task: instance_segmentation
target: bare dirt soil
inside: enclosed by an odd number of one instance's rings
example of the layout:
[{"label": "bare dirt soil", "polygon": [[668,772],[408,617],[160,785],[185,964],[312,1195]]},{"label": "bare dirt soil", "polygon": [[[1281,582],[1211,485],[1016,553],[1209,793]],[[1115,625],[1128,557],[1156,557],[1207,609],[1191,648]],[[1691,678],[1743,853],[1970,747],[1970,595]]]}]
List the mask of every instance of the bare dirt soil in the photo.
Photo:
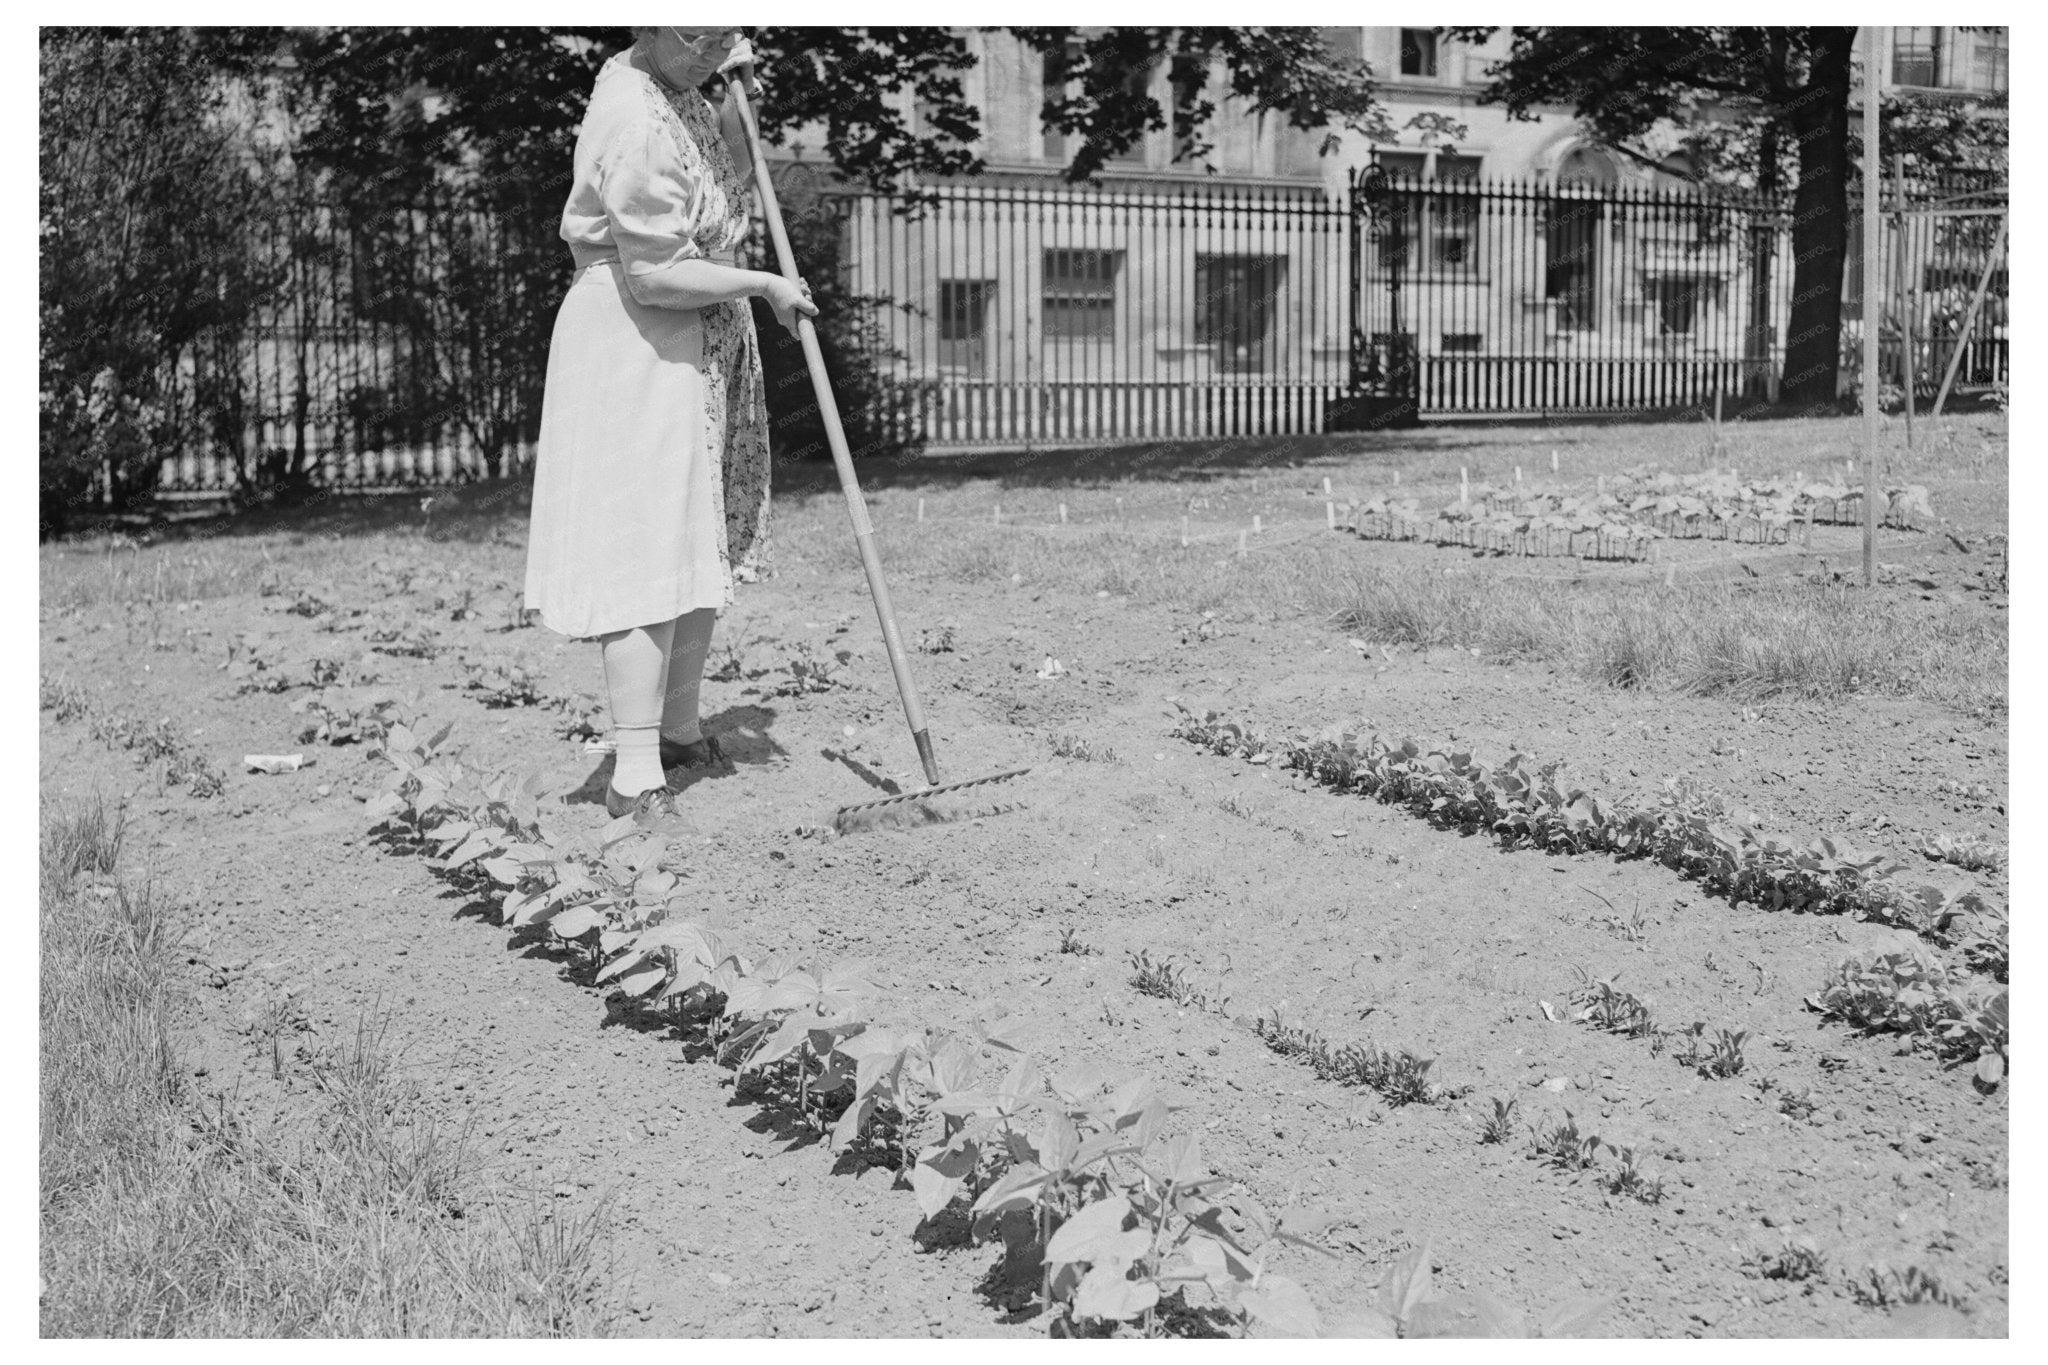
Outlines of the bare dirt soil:
[{"label": "bare dirt soil", "polygon": [[[935,1024],[1013,1011],[1035,1055],[1137,1066],[1165,1084],[1211,1164],[1275,1207],[1298,1200],[1324,1209],[1330,1259],[1291,1253],[1285,1265],[1329,1316],[1368,1291],[1394,1256],[1427,1240],[1446,1285],[1484,1288],[1529,1311],[1592,1292],[1616,1296],[1594,1334],[1636,1336],[2005,1335],[2009,1084],[1987,1089],[1893,1036],[1861,1037],[1803,1004],[1845,956],[1924,946],[1899,928],[1729,904],[1654,862],[1516,850],[1169,737],[1171,698],[1277,733],[1347,723],[1385,736],[1566,761],[1579,780],[1620,795],[1679,779],[1738,798],[1789,838],[1833,834],[1905,855],[1932,835],[1973,833],[2006,845],[2007,720],[1906,695],[1822,701],[1659,695],[1598,686],[1555,665],[1446,647],[1353,646],[1342,628],[1287,612],[1236,614],[994,573],[969,579],[908,548],[897,602],[919,651],[913,658],[948,777],[1031,764],[1004,797],[1021,808],[969,821],[830,838],[800,833],[915,764],[863,584],[845,569],[836,493],[804,469],[784,489],[782,565],[719,630],[739,656],[702,705],[733,764],[677,776],[693,830],[688,871],[712,922],[746,951],[874,960],[901,1000]],[[609,1007],[578,963],[498,929],[418,860],[382,851],[361,812],[386,772],[360,745],[299,744],[288,695],[238,695],[224,664],[238,631],[268,631],[284,658],[356,658],[368,648],[360,611],[398,609],[440,633],[437,659],[375,656],[384,686],[419,688],[481,767],[538,768],[563,797],[556,823],[601,826],[605,767],[543,707],[485,708],[463,689],[458,659],[529,667],[548,693],[602,692],[595,648],[510,623],[525,523],[514,498],[446,540],[404,520],[334,540],[316,515],[207,542],[46,549],[40,670],[82,688],[100,711],[167,717],[228,777],[222,796],[199,800],[45,710],[39,739],[45,796],[125,795],[130,869],[188,904],[192,1073],[252,1119],[287,1119],[306,1094],[308,1050],[376,1015],[438,1112],[465,1125],[498,1179],[576,1212],[610,1201],[613,1312],[635,1335],[1042,1335],[1045,1325],[956,1219],[926,1224],[892,1171],[847,1157],[734,1089],[731,1072]],[[1409,485],[1510,456],[1474,449],[1329,444],[1280,453],[1252,470],[1069,468],[1089,507],[1198,478],[1225,496],[1245,477],[1311,527],[1322,520],[1321,476],[1372,484],[1405,459]],[[2003,612],[1982,571],[2004,531],[2002,423],[1993,488],[1977,479],[1934,488],[1967,553],[1934,529],[1885,538],[1902,605],[1967,581],[1952,610]],[[1710,1080],[1647,1043],[1570,1022],[1563,1007],[1583,971],[1620,977],[1663,1020],[1748,1032],[1743,1072]],[[1009,484],[989,460],[876,471],[884,555],[913,535],[917,497],[963,519],[1000,498],[1041,513],[1066,492],[1038,466]],[[1250,1025],[1273,1015],[1331,1038],[1417,1053],[1457,1099],[1395,1107],[1268,1050]],[[1567,1114],[1665,1180],[1655,1204],[1606,1191],[1597,1170],[1567,1175],[1532,1156],[1529,1131]],[[105,556],[251,556],[267,561],[176,601],[112,589]],[[1878,1266],[1932,1272],[1950,1303],[1871,1307],[1856,1288]],[[1133,988],[1131,955],[1173,959],[1206,999],[1179,1006]],[[1462,553],[1344,539],[1347,555],[1529,572]],[[2006,900],[2006,876],[1927,862],[1908,879]],[[1762,1265],[1798,1237],[1825,1258],[1816,1277],[1770,1278]],[[838,665],[827,690],[779,696],[802,652]],[[243,771],[242,755],[299,751],[313,766],[278,777]],[[1517,1100],[1517,1132],[1503,1145],[1479,1141],[1495,1097]],[[447,584],[476,589],[482,615],[454,621]],[[1855,532],[1837,528],[1818,551],[1852,564]],[[396,595],[398,563],[439,584]]]}]

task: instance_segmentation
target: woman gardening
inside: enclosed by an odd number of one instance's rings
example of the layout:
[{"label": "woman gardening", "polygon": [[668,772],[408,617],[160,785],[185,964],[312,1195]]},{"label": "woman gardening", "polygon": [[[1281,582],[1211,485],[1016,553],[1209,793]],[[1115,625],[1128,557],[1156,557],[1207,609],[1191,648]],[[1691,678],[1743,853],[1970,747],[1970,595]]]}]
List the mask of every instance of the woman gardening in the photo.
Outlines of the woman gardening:
[{"label": "woman gardening", "polygon": [[605,805],[611,814],[675,814],[664,768],[710,764],[723,758],[697,717],[700,685],[716,616],[733,601],[735,579],[751,580],[766,556],[770,463],[761,367],[748,299],[765,298],[780,323],[794,333],[799,315],[816,315],[807,287],[734,264],[748,225],[751,161],[732,97],[716,112],[698,89],[708,78],[751,65],[752,51],[733,28],[634,28],[634,44],[601,69],[578,138],[561,235],[570,245],[576,269],[553,330],[536,463],[524,602],[551,631],[599,641],[617,748]]}]

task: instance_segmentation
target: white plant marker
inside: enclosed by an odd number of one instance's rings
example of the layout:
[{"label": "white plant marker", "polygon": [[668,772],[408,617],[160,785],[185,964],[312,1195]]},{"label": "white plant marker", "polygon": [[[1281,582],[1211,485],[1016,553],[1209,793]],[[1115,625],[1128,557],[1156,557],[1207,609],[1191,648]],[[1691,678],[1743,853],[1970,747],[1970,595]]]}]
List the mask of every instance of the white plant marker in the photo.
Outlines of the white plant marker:
[{"label": "white plant marker", "polygon": [[1190,517],[1184,513],[1181,531],[1181,547],[1186,548],[1190,542],[1189,530],[1190,526]]},{"label": "white plant marker", "polygon": [[1000,526],[1000,505],[996,504],[993,508],[992,515],[992,523]]},{"label": "white plant marker", "polygon": [[1240,530],[1238,538],[1238,553],[1241,558],[1247,554],[1247,532]]},{"label": "white plant marker", "polygon": [[1555,448],[1551,453],[1551,466],[1554,475],[1559,472],[1559,453]]},{"label": "white plant marker", "polygon": [[1262,532],[1262,519],[1259,514],[1255,514],[1253,520],[1253,532]]},{"label": "white plant marker", "polygon": [[1461,467],[1460,474],[1460,503],[1469,502],[1469,476],[1467,467]]},{"label": "white plant marker", "polygon": [[1068,520],[1067,505],[1063,502],[1059,504],[1059,517],[1061,524],[1066,524]]},{"label": "white plant marker", "polygon": [[1328,529],[1335,530],[1336,524],[1335,503],[1329,500],[1326,504],[1326,525]]},{"label": "white plant marker", "polygon": [[1330,498],[1332,494],[1332,487],[1330,477],[1324,476],[1322,480],[1322,486],[1326,499]]},{"label": "white plant marker", "polygon": [[919,497],[917,505],[917,522],[922,523],[925,519],[925,500]]}]

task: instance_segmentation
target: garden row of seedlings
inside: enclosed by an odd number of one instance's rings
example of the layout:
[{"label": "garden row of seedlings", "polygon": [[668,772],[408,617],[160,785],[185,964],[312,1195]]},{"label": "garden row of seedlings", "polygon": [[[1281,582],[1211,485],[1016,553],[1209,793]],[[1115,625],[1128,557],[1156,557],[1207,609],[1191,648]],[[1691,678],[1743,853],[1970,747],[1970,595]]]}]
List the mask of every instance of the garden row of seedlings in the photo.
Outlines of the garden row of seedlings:
[{"label": "garden row of seedlings", "polygon": [[[1770,545],[1789,542],[1795,524],[1860,522],[1862,491],[1840,483],[1761,480],[1743,483],[1726,474],[1648,476],[1637,471],[1590,496],[1515,487],[1463,486],[1459,500],[1425,512],[1418,499],[1380,496],[1344,505],[1342,527],[1365,539],[1430,542],[1504,554],[1631,560],[1654,559],[1660,538],[1714,539]],[[1882,521],[1888,528],[1911,529],[1913,515],[1932,516],[1924,486],[1889,487]]]},{"label": "garden row of seedlings", "polygon": [[393,779],[366,812],[388,848],[431,855],[437,873],[490,903],[504,926],[575,949],[594,983],[612,988],[617,1006],[643,1012],[709,1044],[719,1062],[735,1068],[760,1102],[790,1108],[832,1142],[902,1172],[927,1219],[965,1200],[977,1239],[1002,1235],[1006,1256],[1042,1264],[1038,1296],[1055,1333],[1247,1332],[1314,1336],[1319,1319],[1302,1286],[1266,1267],[1286,1242],[1329,1253],[1291,1234],[1241,1186],[1206,1169],[1197,1135],[1167,1133],[1169,1110],[1149,1078],[1080,1065],[1051,1074],[1001,1036],[1001,1024],[947,1030],[910,1023],[861,963],[815,967],[778,955],[749,960],[693,914],[700,899],[669,843],[626,816],[595,833],[558,836],[541,827],[539,779],[473,772],[447,744],[449,727],[432,736],[394,721],[378,743]]},{"label": "garden row of seedlings", "polygon": [[[1271,1051],[1304,1065],[1325,1082],[1377,1092],[1390,1106],[1450,1104],[1472,1093],[1470,1085],[1443,1086],[1428,1078],[1435,1059],[1364,1043],[1335,1044],[1315,1031],[1283,1022],[1277,1012],[1253,1017],[1249,1028]],[[1614,990],[1614,977],[1596,980],[1587,975],[1573,998],[1577,1020],[1624,1033],[1654,1035],[1653,1050],[1661,1052],[1670,1033],[1679,1036],[1678,1060],[1708,1078],[1733,1077],[1743,1069],[1746,1033],[1723,1029],[1711,1044],[1704,1039],[1706,1025],[1697,1022],[1688,1030],[1655,1031],[1647,1007],[1631,995]],[[1663,1198],[1662,1176],[1651,1176],[1633,1147],[1616,1147],[1593,1134],[1581,1133],[1568,1109],[1561,1122],[1547,1129],[1529,1125],[1530,1156],[1574,1175],[1594,1167],[1603,1146],[1615,1152],[1620,1167],[1600,1181],[1609,1192],[1656,1204]],[[1144,949],[1132,955],[1132,984],[1140,993],[1161,997],[1177,1005],[1227,1015],[1228,1000],[1213,1001],[1188,979],[1187,968],[1170,960],[1156,961]],[[1513,1135],[1519,1105],[1513,1097],[1494,1098],[1492,1115],[1482,1120],[1480,1142],[1505,1145]],[[1803,1095],[1780,1098],[1780,1112],[1810,1114],[1814,1106]],[[1091,951],[1069,936],[1062,951]]]},{"label": "garden row of seedlings", "polygon": [[1997,1085],[2009,1065],[2009,990],[1979,991],[1967,977],[1974,971],[2003,985],[2009,974],[2009,913],[1972,891],[1951,898],[1931,886],[1904,888],[1892,877],[1903,865],[1883,855],[1859,855],[1826,836],[1800,848],[1761,835],[1747,813],[1669,781],[1651,806],[1634,807],[1556,783],[1561,763],[1537,764],[1521,753],[1489,766],[1468,753],[1342,731],[1331,737],[1271,741],[1214,711],[1199,714],[1175,702],[1173,735],[1214,752],[1295,771],[1326,787],[1403,807],[1444,827],[1491,832],[1506,845],[1655,859],[1732,903],[1852,916],[1913,931],[1934,945],[1961,951],[1964,973],[1903,951],[1843,961],[1808,1004],[1861,1030],[1902,1033],[1942,1059],[1972,1063],[1978,1084]]}]

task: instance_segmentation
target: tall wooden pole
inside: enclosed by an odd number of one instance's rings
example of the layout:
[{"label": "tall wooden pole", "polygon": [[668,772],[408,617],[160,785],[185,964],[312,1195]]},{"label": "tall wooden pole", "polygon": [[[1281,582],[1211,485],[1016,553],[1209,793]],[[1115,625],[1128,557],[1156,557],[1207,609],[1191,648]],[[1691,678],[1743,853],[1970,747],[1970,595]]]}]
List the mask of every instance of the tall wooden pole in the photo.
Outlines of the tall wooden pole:
[{"label": "tall wooden pole", "polygon": [[1880,322],[1880,240],[1881,230],[1879,187],[1881,168],[1879,133],[1880,42],[1887,30],[1879,26],[1862,27],[1863,64],[1862,115],[1863,156],[1862,259],[1862,340],[1861,379],[1865,473],[1863,555],[1863,580],[1866,588],[1874,583],[1878,482],[1878,330]]},{"label": "tall wooden pole", "polygon": [[1892,156],[1894,195],[1893,238],[1893,295],[1900,339],[1900,379],[1904,400],[1906,444],[1910,451],[1914,446],[1914,384],[1910,314],[1906,282],[1908,259],[1906,200],[1903,154],[1895,151]]}]

